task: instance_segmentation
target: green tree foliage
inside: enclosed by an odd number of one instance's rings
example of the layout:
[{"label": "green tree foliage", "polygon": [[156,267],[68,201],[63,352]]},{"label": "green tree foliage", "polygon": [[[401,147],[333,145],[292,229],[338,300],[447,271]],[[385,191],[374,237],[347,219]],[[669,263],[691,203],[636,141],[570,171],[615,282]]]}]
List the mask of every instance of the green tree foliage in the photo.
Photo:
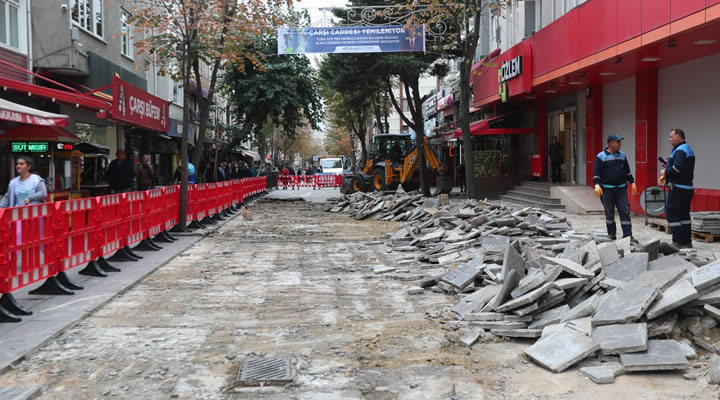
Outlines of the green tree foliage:
[{"label": "green tree foliage", "polygon": [[245,62],[243,69],[231,64],[227,67],[223,83],[224,90],[231,105],[233,122],[237,127],[232,133],[232,140],[224,147],[221,157],[225,157],[231,149],[258,132],[268,120],[283,134],[292,138],[298,129],[307,123],[314,129],[318,129],[323,116],[323,109],[317,76],[308,59],[303,55],[275,55],[278,43],[274,37],[267,36],[253,44],[266,55],[261,68],[251,62]]}]

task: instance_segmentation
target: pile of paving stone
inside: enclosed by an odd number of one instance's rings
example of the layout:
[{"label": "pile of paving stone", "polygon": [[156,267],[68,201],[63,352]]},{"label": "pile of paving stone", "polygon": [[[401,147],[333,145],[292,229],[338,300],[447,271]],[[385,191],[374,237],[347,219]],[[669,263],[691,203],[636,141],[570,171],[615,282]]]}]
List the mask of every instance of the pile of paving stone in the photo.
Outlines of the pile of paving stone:
[{"label": "pile of paving stone", "polygon": [[720,234],[720,212],[695,212],[691,213],[692,225],[692,230],[699,232],[714,234]]},{"label": "pile of paving stone", "polygon": [[[391,251],[419,252],[415,259],[424,268],[456,266],[450,270],[436,268],[428,274],[406,280],[421,280],[407,292],[417,294],[430,290],[455,295],[460,299],[451,311],[460,322],[458,337],[461,344],[469,346],[486,337],[530,338],[537,341],[525,351],[526,356],[549,371],[560,372],[583,361],[581,372],[597,383],[609,383],[622,372],[689,369],[688,359],[698,357],[695,346],[717,353],[716,338],[711,331],[720,319],[720,310],[712,305],[720,303],[720,262],[696,257],[692,251],[680,251],[669,244],[655,240],[641,245],[631,243],[630,237],[612,242],[606,235],[575,233],[565,220],[541,209],[470,200],[451,205],[440,205],[440,199],[406,195],[356,194],[342,198],[330,211],[347,213],[359,219],[375,215],[376,219],[409,221],[404,227],[391,235],[386,243]],[[398,271],[392,267],[378,266],[375,275]]]}]

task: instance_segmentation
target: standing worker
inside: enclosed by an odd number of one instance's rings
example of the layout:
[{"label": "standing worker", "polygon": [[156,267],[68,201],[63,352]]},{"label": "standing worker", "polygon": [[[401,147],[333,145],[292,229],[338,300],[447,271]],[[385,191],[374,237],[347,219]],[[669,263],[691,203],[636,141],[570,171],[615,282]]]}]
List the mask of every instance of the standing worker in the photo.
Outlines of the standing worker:
[{"label": "standing worker", "polygon": [[607,232],[611,239],[616,240],[615,207],[620,217],[623,237],[632,237],[632,227],[629,212],[629,206],[627,190],[627,183],[632,184],[632,194],[636,195],[637,189],[625,153],[620,151],[622,138],[615,134],[611,134],[607,139],[608,147],[598,154],[595,160],[593,181],[595,185],[595,193],[602,201],[606,217]]},{"label": "standing worker", "polygon": [[693,184],[695,160],[695,154],[685,140],[685,132],[681,129],[673,129],[669,136],[669,141],[673,147],[671,154],[661,172],[659,183],[663,184],[666,179],[669,190],[666,213],[668,224],[672,232],[673,245],[679,248],[692,248],[690,206],[694,191]]},{"label": "standing worker", "polygon": [[137,167],[136,177],[138,190],[141,191],[152,189],[154,180],[154,169],[150,161],[150,156],[147,154],[143,156],[143,160],[141,164]]},{"label": "standing worker", "polygon": [[559,142],[557,136],[553,136],[549,151],[549,156],[551,164],[552,170],[552,183],[561,183],[561,169],[564,162],[564,154],[562,145]]}]

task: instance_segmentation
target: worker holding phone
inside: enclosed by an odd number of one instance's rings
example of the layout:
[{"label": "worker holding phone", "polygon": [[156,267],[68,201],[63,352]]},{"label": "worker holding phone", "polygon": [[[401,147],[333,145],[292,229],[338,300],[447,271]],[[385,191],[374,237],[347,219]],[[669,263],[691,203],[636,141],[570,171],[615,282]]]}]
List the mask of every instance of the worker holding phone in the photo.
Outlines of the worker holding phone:
[{"label": "worker holding phone", "polygon": [[673,245],[679,248],[692,248],[690,207],[694,191],[693,184],[695,160],[695,155],[692,149],[685,141],[685,132],[681,129],[673,129],[669,136],[669,141],[673,147],[671,154],[667,161],[660,159],[664,168],[658,181],[662,186],[667,180],[669,191],[666,209],[666,214],[668,225],[672,231]]}]

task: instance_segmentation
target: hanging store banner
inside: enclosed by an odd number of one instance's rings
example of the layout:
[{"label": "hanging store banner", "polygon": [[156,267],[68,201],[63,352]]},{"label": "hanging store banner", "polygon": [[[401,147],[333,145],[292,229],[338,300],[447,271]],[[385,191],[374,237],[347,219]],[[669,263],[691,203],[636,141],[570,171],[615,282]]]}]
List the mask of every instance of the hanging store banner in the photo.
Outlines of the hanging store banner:
[{"label": "hanging store banner", "polygon": [[387,26],[330,27],[324,28],[278,28],[278,54],[342,53],[371,53],[394,52],[425,52],[425,31],[424,26],[406,28],[401,25],[389,25]]},{"label": "hanging store banner", "polygon": [[169,102],[144,91],[117,77],[113,77],[113,104],[111,112],[113,119],[139,127],[164,133],[168,131],[169,123]]}]

